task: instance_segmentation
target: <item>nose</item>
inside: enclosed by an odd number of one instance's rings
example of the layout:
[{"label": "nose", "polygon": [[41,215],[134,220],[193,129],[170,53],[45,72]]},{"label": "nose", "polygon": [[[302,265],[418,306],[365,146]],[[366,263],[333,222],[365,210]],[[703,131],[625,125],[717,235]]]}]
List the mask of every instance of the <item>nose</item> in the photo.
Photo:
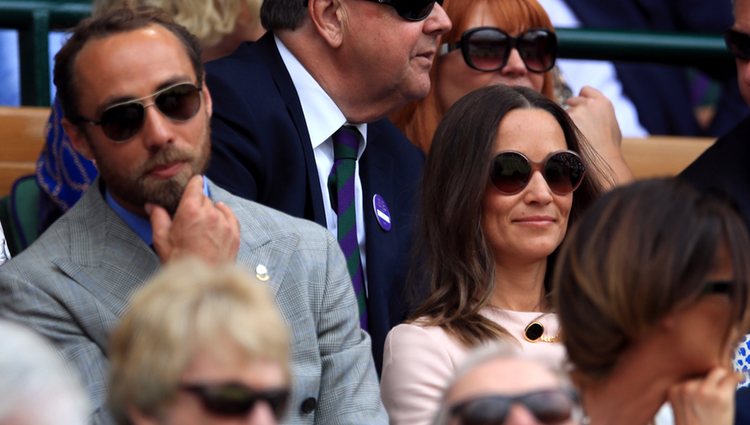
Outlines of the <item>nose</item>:
[{"label": "nose", "polygon": [[506,64],[500,71],[503,75],[517,77],[519,77],[527,74],[528,70],[527,70],[522,58],[517,48],[512,48],[509,54],[508,60]]},{"label": "nose", "polygon": [[244,423],[246,425],[277,425],[278,423],[268,403],[264,402],[259,402],[255,404],[246,417]]},{"label": "nose", "polygon": [[553,194],[542,174],[541,171],[534,171],[528,184],[525,189],[524,200],[527,203],[532,204],[534,203],[544,205],[549,204],[553,199]]},{"label": "nose", "polygon": [[429,16],[425,20],[423,28],[423,33],[431,35],[441,35],[446,33],[452,28],[452,24],[445,11],[440,4],[436,2]]},{"label": "nose", "polygon": [[503,425],[543,425],[535,417],[525,406],[517,404],[511,405],[511,407],[507,417]]},{"label": "nose", "polygon": [[153,103],[145,105],[145,116],[142,130],[141,130],[144,143],[149,150],[157,150],[167,143],[171,143],[173,139],[172,124],[168,118],[161,113],[155,105]]}]

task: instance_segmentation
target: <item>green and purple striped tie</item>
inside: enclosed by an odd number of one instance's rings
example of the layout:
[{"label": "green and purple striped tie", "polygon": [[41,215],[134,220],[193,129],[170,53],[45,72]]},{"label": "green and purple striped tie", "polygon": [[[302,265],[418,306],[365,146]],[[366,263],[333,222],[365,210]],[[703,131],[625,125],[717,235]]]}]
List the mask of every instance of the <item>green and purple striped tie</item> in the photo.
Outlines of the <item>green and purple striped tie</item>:
[{"label": "green and purple striped tie", "polygon": [[361,329],[367,329],[367,309],[363,270],[361,261],[357,231],[355,193],[355,175],[357,155],[361,136],[358,130],[351,126],[343,126],[332,135],[334,151],[334,163],[328,181],[329,193],[331,197],[333,209],[337,215],[337,237],[342,250],[346,258],[348,271],[351,277],[359,309]]}]

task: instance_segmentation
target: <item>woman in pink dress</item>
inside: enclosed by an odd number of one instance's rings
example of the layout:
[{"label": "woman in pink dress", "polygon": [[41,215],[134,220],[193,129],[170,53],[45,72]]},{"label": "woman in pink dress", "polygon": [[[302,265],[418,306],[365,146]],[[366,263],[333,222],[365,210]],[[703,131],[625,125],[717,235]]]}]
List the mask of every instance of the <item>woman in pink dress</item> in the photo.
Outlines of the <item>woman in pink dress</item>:
[{"label": "woman in pink dress", "polygon": [[418,282],[429,291],[410,320],[392,329],[386,340],[381,386],[382,397],[393,424],[427,424],[437,409],[441,392],[469,348],[494,340],[505,339],[551,364],[560,365],[564,356],[556,317],[549,302],[549,263],[563,239],[571,221],[602,192],[597,180],[588,177],[598,171],[592,152],[565,111],[554,102],[532,89],[499,85],[481,88],[461,99],[449,110],[437,130],[425,167],[422,186],[420,252],[423,268],[412,273],[413,283]]}]

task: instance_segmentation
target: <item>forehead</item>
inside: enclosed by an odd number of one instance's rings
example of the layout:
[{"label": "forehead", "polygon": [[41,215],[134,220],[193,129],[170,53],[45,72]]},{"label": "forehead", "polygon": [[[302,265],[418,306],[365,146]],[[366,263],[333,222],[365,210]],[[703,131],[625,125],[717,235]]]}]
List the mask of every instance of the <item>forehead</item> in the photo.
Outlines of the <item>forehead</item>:
[{"label": "forehead", "polygon": [[511,150],[522,152],[534,161],[541,161],[551,152],[568,149],[563,131],[556,119],[548,112],[541,109],[534,108],[532,109],[516,109],[509,112],[500,122],[495,143],[495,152]]},{"label": "forehead", "polygon": [[750,32],[750,0],[735,0],[734,10],[735,16],[735,28],[741,30],[745,32]]},{"label": "forehead", "polygon": [[559,388],[561,384],[559,378],[545,367],[528,360],[506,358],[508,359],[496,359],[483,364],[475,368],[456,382],[452,388],[448,397],[449,402],[455,402],[477,396],[493,394],[504,395],[511,395],[546,389]]},{"label": "forehead", "polygon": [[177,80],[197,81],[191,62],[183,45],[175,35],[159,24],[146,27],[91,40],[81,50],[76,57],[74,67],[77,91],[80,97],[81,109],[97,107],[108,99],[120,97],[140,97],[150,94],[166,82]]},{"label": "forehead", "polygon": [[461,30],[462,32],[472,28],[486,26],[499,28],[510,34],[515,34],[535,26],[541,26],[531,23],[525,14],[516,3],[511,4],[502,2],[498,3],[493,3],[486,1],[476,2],[470,6],[463,23]]}]

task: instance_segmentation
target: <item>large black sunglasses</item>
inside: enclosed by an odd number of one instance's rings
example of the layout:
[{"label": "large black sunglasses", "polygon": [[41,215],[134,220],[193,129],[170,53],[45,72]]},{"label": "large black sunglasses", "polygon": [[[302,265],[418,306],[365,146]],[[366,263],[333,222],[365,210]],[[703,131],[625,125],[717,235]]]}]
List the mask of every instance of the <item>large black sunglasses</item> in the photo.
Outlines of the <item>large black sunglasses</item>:
[{"label": "large black sunglasses", "polygon": [[566,195],[576,190],[583,180],[585,173],[585,167],[580,157],[573,151],[566,150],[551,153],[540,163],[530,161],[523,153],[515,151],[500,152],[492,161],[490,172],[490,180],[498,191],[506,195],[513,195],[521,192],[528,184],[535,170],[541,172],[548,186],[553,193],[560,195]]},{"label": "large black sunglasses", "polygon": [[701,293],[702,295],[721,294],[726,294],[731,295],[737,284],[733,281],[710,281],[705,283]]},{"label": "large black sunglasses", "polygon": [[517,37],[513,37],[496,27],[477,27],[464,32],[457,43],[443,43],[440,48],[441,56],[459,48],[467,65],[476,70],[489,72],[499,70],[506,66],[512,49],[517,49],[527,69],[532,72],[541,73],[551,70],[555,63],[557,51],[557,39],[555,33],[547,29],[530,29],[522,33]]},{"label": "large black sunglasses", "polygon": [[280,421],[284,415],[290,394],[289,388],[285,388],[266,391],[256,391],[238,383],[227,383],[207,385],[199,384],[186,384],[180,385],[180,389],[194,394],[199,398],[205,410],[217,416],[230,417],[246,416],[254,407],[257,402],[265,402],[270,408],[275,418]]},{"label": "large black sunglasses", "polygon": [[[164,116],[174,121],[186,121],[194,117],[200,108],[201,102],[201,88],[191,83],[180,83],[159,90],[152,94],[140,98],[117,103],[106,108],[101,114],[98,120],[93,120],[78,116],[78,121],[100,126],[104,134],[114,142],[124,142],[138,133],[142,127],[145,119],[145,108],[155,105]],[[153,103],[145,104],[144,100],[153,98]]]},{"label": "large black sunglasses", "polygon": [[742,60],[750,60],[750,34],[731,29],[724,33],[725,44],[732,55],[736,58]]},{"label": "large black sunglasses", "polygon": [[431,13],[435,3],[442,5],[443,0],[367,0],[377,3],[390,6],[394,8],[399,16],[404,19],[410,21],[421,21],[427,18]]},{"label": "large black sunglasses", "polygon": [[521,404],[539,421],[545,424],[555,424],[568,420],[573,417],[578,407],[577,397],[575,392],[562,389],[552,389],[511,396],[501,395],[493,395],[483,396],[461,402],[453,406],[449,410],[451,417],[459,419],[460,425],[504,425],[511,408],[515,404]]}]

